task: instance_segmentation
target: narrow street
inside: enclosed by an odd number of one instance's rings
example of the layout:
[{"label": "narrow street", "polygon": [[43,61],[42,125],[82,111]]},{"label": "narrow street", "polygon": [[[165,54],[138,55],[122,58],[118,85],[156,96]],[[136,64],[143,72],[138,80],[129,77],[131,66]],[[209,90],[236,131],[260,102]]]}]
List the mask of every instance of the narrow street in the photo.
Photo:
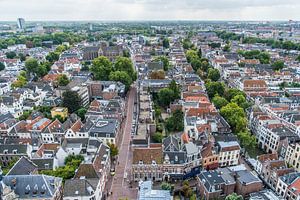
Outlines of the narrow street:
[{"label": "narrow street", "polygon": [[121,129],[123,130],[118,147],[119,147],[119,153],[115,170],[115,174],[113,177],[112,185],[110,191],[112,194],[107,198],[110,200],[117,200],[121,198],[136,199],[137,197],[137,189],[133,188],[130,188],[128,177],[129,179],[132,162],[132,152],[130,144],[131,137],[132,117],[133,117],[134,101],[136,97],[136,89],[134,86],[129,92],[126,108],[127,113],[125,121],[122,125]]}]

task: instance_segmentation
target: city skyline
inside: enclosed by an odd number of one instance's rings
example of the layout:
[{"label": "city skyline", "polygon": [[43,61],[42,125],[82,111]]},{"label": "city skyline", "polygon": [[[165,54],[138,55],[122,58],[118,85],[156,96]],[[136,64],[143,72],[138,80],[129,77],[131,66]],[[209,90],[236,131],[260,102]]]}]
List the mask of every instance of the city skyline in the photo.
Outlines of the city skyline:
[{"label": "city skyline", "polygon": [[129,21],[140,20],[144,21],[153,20],[202,20],[217,21],[221,20],[238,21],[263,21],[300,20],[300,16],[298,12],[300,8],[300,2],[296,0],[268,0],[264,1],[254,0],[244,0],[240,1],[236,0],[218,0],[214,1],[202,0],[187,0],[183,1],[177,0],[172,1],[162,0],[103,0],[99,1],[95,0],[89,0],[85,1],[75,0],[52,1],[48,0],[43,1],[43,4],[36,0],[30,0],[25,2],[14,0],[0,0],[0,4],[2,8],[1,21],[13,21],[20,17],[24,18],[28,21],[120,21]]}]

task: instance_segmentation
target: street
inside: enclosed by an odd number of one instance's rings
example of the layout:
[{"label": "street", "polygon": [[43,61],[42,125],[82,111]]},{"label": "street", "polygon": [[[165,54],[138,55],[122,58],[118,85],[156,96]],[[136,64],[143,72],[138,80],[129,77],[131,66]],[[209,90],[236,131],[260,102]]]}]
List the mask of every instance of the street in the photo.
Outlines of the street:
[{"label": "street", "polygon": [[137,189],[133,188],[130,188],[129,181],[130,177],[130,173],[132,162],[132,152],[130,144],[131,136],[131,130],[134,105],[134,101],[136,97],[136,89],[134,86],[129,92],[126,111],[127,113],[125,120],[121,127],[122,133],[118,147],[119,147],[119,153],[115,169],[115,173],[110,191],[112,194],[107,198],[110,200],[117,200],[121,198],[136,199],[137,197]]}]

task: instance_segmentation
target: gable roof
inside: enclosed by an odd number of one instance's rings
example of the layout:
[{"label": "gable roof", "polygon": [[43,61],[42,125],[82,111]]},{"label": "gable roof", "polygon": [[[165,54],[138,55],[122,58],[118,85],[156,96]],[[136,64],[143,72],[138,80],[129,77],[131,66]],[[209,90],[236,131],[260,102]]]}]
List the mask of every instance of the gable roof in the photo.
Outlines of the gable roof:
[{"label": "gable roof", "polygon": [[37,170],[37,165],[32,162],[29,158],[22,156],[14,165],[9,171],[7,174],[8,175],[27,175],[31,174],[35,171]]}]

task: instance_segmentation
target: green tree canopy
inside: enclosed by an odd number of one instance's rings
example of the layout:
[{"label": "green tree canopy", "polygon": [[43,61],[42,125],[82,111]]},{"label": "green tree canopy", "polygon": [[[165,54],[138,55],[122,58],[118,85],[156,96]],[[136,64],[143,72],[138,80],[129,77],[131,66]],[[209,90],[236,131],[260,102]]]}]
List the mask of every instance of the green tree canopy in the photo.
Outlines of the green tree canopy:
[{"label": "green tree canopy", "polygon": [[159,56],[154,59],[154,60],[158,62],[161,61],[163,64],[164,71],[168,71],[170,64],[169,63],[169,59],[165,56]]},{"label": "green tree canopy", "polygon": [[4,63],[0,62],[0,71],[4,70],[5,68],[5,67]]},{"label": "green tree canopy", "polygon": [[113,143],[109,143],[108,145],[110,149],[110,155],[113,157],[117,156],[119,153],[118,147],[114,144]]},{"label": "green tree canopy", "polygon": [[17,57],[17,56],[16,52],[12,51],[11,51],[9,52],[8,52],[5,54],[8,59],[13,59]]},{"label": "green tree canopy", "polygon": [[130,58],[122,57],[118,57],[115,62],[114,69],[116,71],[123,71],[125,72],[132,77],[132,80],[135,81],[136,79],[136,75],[134,67],[132,61],[131,62]]},{"label": "green tree canopy", "polygon": [[160,106],[164,107],[168,107],[170,104],[174,99],[174,94],[173,90],[172,90],[168,88],[162,88],[164,89],[160,89],[158,93],[158,102]]},{"label": "green tree canopy", "polygon": [[208,74],[208,78],[212,80],[213,81],[218,81],[220,78],[220,73],[218,69],[210,68],[209,67]]},{"label": "green tree canopy", "polygon": [[169,39],[167,38],[163,38],[162,44],[164,48],[169,48],[170,46]]},{"label": "green tree canopy", "polygon": [[64,86],[68,85],[70,81],[69,80],[67,76],[65,75],[67,74],[62,74],[58,76],[57,81],[58,85],[60,86]]},{"label": "green tree canopy", "polygon": [[244,131],[246,127],[247,123],[246,115],[245,114],[244,110],[235,103],[231,103],[233,102],[229,103],[225,106],[221,108],[220,113],[226,120],[229,123],[236,133],[239,132]]},{"label": "green tree canopy", "polygon": [[63,106],[68,108],[69,113],[72,113],[76,111],[80,108],[81,108],[81,100],[77,92],[69,90],[68,90],[63,93],[62,106],[63,104]]},{"label": "green tree canopy", "polygon": [[273,62],[272,65],[271,65],[274,71],[278,71],[282,70],[285,66],[284,62],[280,60]]},{"label": "green tree canopy", "polygon": [[224,199],[227,200],[243,200],[243,197],[240,195],[236,195],[238,194],[234,193],[229,195]]},{"label": "green tree canopy", "polygon": [[126,90],[127,92],[129,88],[133,81],[132,82],[132,78],[133,77],[129,76],[129,74],[124,71],[114,71],[116,72],[111,72],[109,76],[109,80],[114,81],[119,81],[125,85]]},{"label": "green tree canopy", "polygon": [[227,100],[228,101],[230,102],[235,96],[240,95],[244,95],[242,96],[246,97],[246,94],[242,91],[238,89],[234,88],[230,88],[228,89],[227,89],[225,93],[224,94],[224,95]]},{"label": "green tree canopy", "polygon": [[193,50],[187,50],[186,55],[187,60],[190,64],[192,61],[192,60],[197,59],[199,59],[197,51]]},{"label": "green tree canopy", "polygon": [[225,106],[229,103],[225,98],[221,97],[218,95],[216,95],[212,100],[213,104],[215,105],[217,109],[220,109]]},{"label": "green tree canopy", "polygon": [[90,68],[90,70],[93,74],[95,80],[100,80],[105,81],[109,80],[109,76],[112,71],[113,71],[112,64],[109,60],[109,59],[103,56],[101,56],[99,57],[94,59]]},{"label": "green tree canopy", "polygon": [[166,121],[165,125],[166,129],[170,132],[183,131],[184,127],[184,115],[182,111],[180,110],[176,110],[172,113],[171,117],[169,117]]},{"label": "green tree canopy", "polygon": [[214,96],[218,94],[219,96],[223,96],[224,95],[225,87],[224,83],[218,82],[209,82],[205,84],[206,90],[209,97],[209,98],[213,98]]},{"label": "green tree canopy", "polygon": [[85,119],[85,115],[87,111],[87,109],[85,108],[81,108],[77,110],[76,113],[81,119],[83,122]]},{"label": "green tree canopy", "polygon": [[154,142],[159,143],[161,143],[163,138],[163,137],[162,133],[158,132],[156,132],[153,136],[152,138]]}]

